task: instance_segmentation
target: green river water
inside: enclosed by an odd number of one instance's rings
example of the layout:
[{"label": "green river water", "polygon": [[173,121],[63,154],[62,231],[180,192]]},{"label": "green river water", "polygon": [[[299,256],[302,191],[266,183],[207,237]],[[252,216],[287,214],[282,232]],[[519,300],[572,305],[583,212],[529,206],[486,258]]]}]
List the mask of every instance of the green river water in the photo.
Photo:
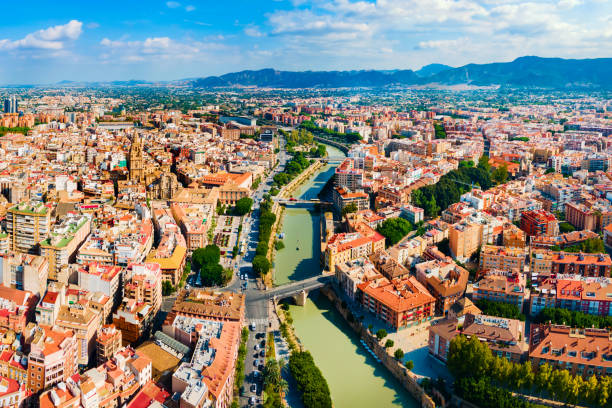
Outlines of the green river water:
[{"label": "green river water", "polygon": [[[389,373],[385,368],[371,357],[360,343],[358,338],[327,299],[316,292],[310,295],[304,307],[292,306],[291,311],[296,332],[305,348],[311,352],[316,363],[321,370],[329,385],[335,408],[375,408],[398,407],[418,407],[417,403]],[[284,215],[283,226],[285,248],[276,254],[275,265],[275,281],[278,285],[320,274],[319,214],[306,208],[287,208]],[[333,176],[335,167],[327,165],[293,194],[297,198],[315,198],[327,181]],[[328,145],[327,150],[330,157],[345,157],[341,151]]]}]

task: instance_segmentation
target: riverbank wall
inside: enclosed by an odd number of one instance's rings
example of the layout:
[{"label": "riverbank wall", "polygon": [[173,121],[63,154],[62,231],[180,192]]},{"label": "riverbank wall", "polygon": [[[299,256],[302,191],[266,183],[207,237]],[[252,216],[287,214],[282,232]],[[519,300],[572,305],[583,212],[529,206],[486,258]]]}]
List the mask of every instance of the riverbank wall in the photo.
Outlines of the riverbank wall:
[{"label": "riverbank wall", "polygon": [[346,154],[348,154],[349,150],[349,148],[345,145],[319,136],[313,135],[313,139],[318,142],[330,145],[337,148],[342,151]]},{"label": "riverbank wall", "polygon": [[420,404],[424,408],[435,408],[436,406],[431,397],[425,393],[424,389],[418,384],[417,376],[409,370],[397,360],[388,354],[387,350],[382,346],[374,335],[350,314],[350,310],[342,306],[342,301],[336,293],[333,287],[325,286],[319,291],[330,300],[336,309],[343,317],[347,323],[360,337],[375,354],[380,360],[385,367],[400,383]]},{"label": "riverbank wall", "polygon": [[[283,186],[277,195],[277,198],[288,198],[292,192],[309,179],[316,172],[325,165],[322,161],[317,160],[287,184]],[[282,227],[282,220],[284,213],[284,206],[279,205],[275,200],[271,210],[276,216],[276,220],[271,230],[270,238],[268,244],[268,249],[267,258],[272,263],[276,250],[274,244],[277,235],[280,231]],[[272,267],[272,273],[268,274],[264,281],[265,287],[272,287],[274,283],[274,277],[275,271]]]}]

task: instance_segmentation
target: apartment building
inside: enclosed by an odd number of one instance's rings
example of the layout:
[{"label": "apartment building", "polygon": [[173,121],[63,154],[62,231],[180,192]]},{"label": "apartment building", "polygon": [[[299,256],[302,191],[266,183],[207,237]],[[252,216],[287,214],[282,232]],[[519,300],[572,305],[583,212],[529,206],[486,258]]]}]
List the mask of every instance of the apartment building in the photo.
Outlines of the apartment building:
[{"label": "apartment building", "polygon": [[574,231],[554,236],[544,236],[532,237],[530,243],[530,250],[539,249],[551,249],[556,246],[563,250],[565,248],[580,244],[589,239],[595,239],[599,238],[599,235],[592,231],[585,230],[581,231]]},{"label": "apartment building", "polygon": [[575,227],[580,230],[598,231],[598,214],[583,204],[571,202],[565,205],[565,220]]},{"label": "apartment building", "polygon": [[100,365],[113,358],[118,351],[122,348],[122,332],[112,324],[108,324],[99,328],[96,337],[96,350],[97,364]]},{"label": "apartment building", "polygon": [[477,282],[473,283],[473,290],[472,299],[475,302],[482,299],[513,304],[517,306],[519,310],[522,310],[526,294],[525,282],[525,278],[523,274],[518,272],[495,271],[491,271]]},{"label": "apartment building", "polygon": [[544,235],[551,236],[558,235],[559,231],[558,222],[554,215],[544,210],[532,210],[530,211],[524,211],[521,215],[520,225],[522,230],[530,237]]},{"label": "apartment building", "polygon": [[92,292],[99,292],[112,299],[113,306],[119,305],[121,299],[121,293],[120,286],[122,282],[122,278],[123,270],[120,266],[104,265],[97,262],[93,262],[82,266],[78,268],[78,286],[83,289]]},{"label": "apartment building", "polygon": [[525,250],[522,248],[517,248],[500,246],[484,245],[481,248],[479,264],[479,268],[481,271],[486,270],[496,269],[508,271],[513,270],[523,271],[525,264]]},{"label": "apartment building", "polygon": [[344,187],[336,187],[333,191],[333,199],[334,207],[336,211],[341,212],[347,205],[352,204],[356,205],[358,211],[364,210],[369,208],[369,202],[370,202],[368,194],[360,191],[353,191],[348,189]]},{"label": "apartment building", "polygon": [[469,259],[478,249],[482,243],[482,237],[480,225],[474,223],[462,222],[451,226],[448,233],[449,239],[449,245],[452,255],[456,258],[462,260]]},{"label": "apartment building", "polygon": [[124,299],[131,299],[138,303],[143,302],[149,305],[153,308],[153,313],[156,314],[160,309],[162,301],[162,276],[160,264],[155,263],[142,263],[140,264],[132,264],[130,276],[124,286]]},{"label": "apartment building", "polygon": [[422,283],[436,300],[435,309],[436,314],[441,315],[446,315],[454,303],[463,297],[467,284],[469,272],[463,268],[458,266],[451,258],[441,260],[434,260],[421,263],[416,265],[416,277],[418,281]]},{"label": "apartment building", "polygon": [[16,333],[23,333],[27,324],[33,320],[35,308],[38,301],[38,298],[30,292],[12,288],[0,284],[0,329],[7,330],[12,330]]},{"label": "apartment building", "polygon": [[42,256],[46,258],[49,265],[49,279],[57,280],[57,275],[63,266],[72,263],[76,262],[76,254],[78,249],[88,236],[91,230],[91,214],[80,214],[76,212],[68,212],[64,217],[60,224],[55,225],[46,239],[40,242],[40,252]]},{"label": "apartment building", "polygon": [[17,351],[7,348],[0,353],[0,376],[8,378],[18,381],[21,384],[27,385],[28,381],[28,360],[27,355],[19,351]]},{"label": "apartment building", "polygon": [[172,313],[167,316],[169,320],[172,314],[195,317],[206,319],[225,321],[236,321],[243,322],[245,318],[245,312],[244,308],[245,302],[245,295],[231,292],[219,292],[201,289],[192,289],[188,290],[183,290],[178,294],[172,309]]},{"label": "apartment building", "polygon": [[39,398],[40,408],[55,408],[62,405],[62,401],[72,407],[73,395],[78,397],[77,407],[88,408],[115,408],[123,406],[134,397],[141,388],[152,380],[152,360],[143,353],[138,354],[131,348],[125,348],[117,352],[113,359],[108,361],[103,364],[85,371],[78,376],[74,376],[42,393]]},{"label": "apartment building", "polygon": [[160,241],[156,249],[151,251],[146,259],[146,262],[157,263],[161,266],[163,280],[169,281],[174,285],[178,284],[181,278],[186,259],[187,251],[187,246],[185,239],[168,208],[155,208],[153,211],[153,217],[156,233],[161,236]]},{"label": "apartment building", "polygon": [[383,236],[376,232],[371,236],[365,236],[357,232],[351,233],[342,233],[333,235],[328,241],[325,253],[325,258],[324,265],[332,274],[335,270],[335,265],[339,263],[345,263],[361,257],[366,257],[375,252],[384,249],[385,241]]},{"label": "apartment building", "polygon": [[40,202],[23,202],[8,208],[6,215],[6,226],[9,237],[10,249],[18,252],[27,253],[38,253],[38,246],[40,242],[47,238],[51,230],[51,208]]},{"label": "apartment building", "polygon": [[353,260],[346,263],[340,263],[336,265],[335,272],[335,277],[339,287],[344,293],[347,296],[354,301],[358,301],[360,294],[358,288],[358,286],[364,282],[370,281],[382,277],[369,259],[364,257]]},{"label": "apartment building", "polygon": [[336,187],[344,187],[350,190],[356,190],[362,188],[363,178],[363,170],[358,168],[354,168],[354,159],[350,158],[346,158],[335,170],[334,185]]},{"label": "apartment building", "polygon": [[416,224],[420,222],[424,221],[424,210],[421,208],[407,204],[406,204],[401,207],[401,216],[413,224]]},{"label": "apartment building", "polygon": [[[240,340],[240,323],[235,321],[219,321],[183,316],[175,316],[170,324],[164,324],[164,332],[180,342],[193,348],[191,361],[182,363],[172,376],[172,392],[180,395],[179,407],[184,408],[209,407],[214,408],[225,408],[230,406],[233,396],[235,366]],[[197,341],[194,348],[191,341],[197,335]]]},{"label": "apartment building", "polygon": [[368,310],[381,320],[396,330],[405,327],[415,326],[432,319],[434,315],[436,300],[416,278],[409,276],[403,278],[390,280],[382,278],[360,284],[358,288],[362,292],[361,303],[364,308]]},{"label": "apartment building", "polygon": [[142,301],[137,301],[133,299],[124,298],[122,303],[113,315],[112,323],[116,328],[122,332],[122,342],[124,346],[136,343],[146,334],[150,333],[155,316],[153,312],[153,307],[149,304]]},{"label": "apartment building", "polygon": [[552,265],[551,274],[576,274],[587,277],[611,277],[612,267],[612,260],[608,254],[595,254],[573,253],[558,252],[552,254]]},{"label": "apartment building", "polygon": [[459,321],[455,319],[446,319],[429,327],[428,350],[430,355],[446,363],[452,339],[461,334],[468,337],[475,336],[489,347],[494,355],[515,362],[520,362],[525,358],[528,348],[525,333],[525,323],[518,320],[468,313]]},{"label": "apartment building", "polygon": [[612,283],[612,279],[608,278],[586,278],[579,275],[562,275],[555,278],[549,278],[545,279],[532,289],[529,304],[529,311],[531,315],[536,316],[542,309],[555,307],[595,315],[604,316],[608,316],[612,315],[612,308],[610,304],[610,290]]},{"label": "apartment building", "polygon": [[9,253],[0,256],[0,282],[6,286],[28,291],[40,298],[46,289],[49,269],[47,261],[44,257],[40,256],[9,251]]},{"label": "apartment building", "polygon": [[525,248],[526,244],[526,239],[524,231],[519,228],[513,224],[509,223],[503,226],[502,238],[504,247]]},{"label": "apartment building", "polygon": [[25,333],[25,341],[30,347],[30,353],[28,357],[28,389],[35,393],[64,381],[78,372],[78,345],[76,337],[72,330],[54,326],[37,326],[32,324],[27,327]]},{"label": "apartment building", "polygon": [[602,376],[612,375],[612,332],[606,329],[584,328],[573,328],[568,326],[544,324],[531,324],[530,334],[529,357],[532,364],[536,368],[546,363],[554,368],[568,370],[570,374],[583,376],[585,379],[593,375]]},{"label": "apartment building", "polygon": [[103,315],[101,311],[93,309],[86,303],[74,303],[61,306],[57,317],[55,323],[58,327],[70,330],[74,332],[77,343],[77,361],[79,365],[85,366],[89,364],[90,358],[94,355],[96,346],[95,343],[95,336],[102,323]]},{"label": "apartment building", "polygon": [[208,243],[207,235],[213,215],[213,207],[209,204],[189,204],[171,203],[171,209],[172,213],[184,236],[187,246],[188,251],[193,251],[199,248],[204,248]]}]

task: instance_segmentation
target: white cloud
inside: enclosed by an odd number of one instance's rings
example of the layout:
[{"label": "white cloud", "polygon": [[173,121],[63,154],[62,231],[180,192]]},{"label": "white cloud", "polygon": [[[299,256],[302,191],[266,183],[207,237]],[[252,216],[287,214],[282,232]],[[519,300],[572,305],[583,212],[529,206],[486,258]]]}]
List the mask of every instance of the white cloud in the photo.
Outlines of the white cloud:
[{"label": "white cloud", "polygon": [[76,20],[72,20],[63,25],[57,25],[28,34],[23,38],[18,40],[0,39],[0,50],[31,49],[54,50],[60,50],[64,48],[66,42],[78,39],[82,32],[82,22]]},{"label": "white cloud", "polygon": [[187,12],[191,12],[195,10],[196,8],[195,6],[191,5],[187,5],[185,8],[185,9]]},{"label": "white cloud", "polygon": [[178,2],[174,1],[167,1],[166,4],[167,7],[170,8],[177,8],[181,6],[182,5]]},{"label": "white cloud", "polygon": [[244,29],[244,33],[248,36],[251,37],[262,37],[264,34],[260,31],[259,27],[255,26],[249,26]]}]

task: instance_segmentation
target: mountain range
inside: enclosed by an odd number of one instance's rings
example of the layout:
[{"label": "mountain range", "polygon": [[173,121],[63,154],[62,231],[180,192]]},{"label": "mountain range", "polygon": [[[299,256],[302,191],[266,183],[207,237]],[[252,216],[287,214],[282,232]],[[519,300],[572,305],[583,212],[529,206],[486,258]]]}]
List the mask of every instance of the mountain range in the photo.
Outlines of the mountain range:
[{"label": "mountain range", "polygon": [[235,87],[308,88],[373,87],[396,86],[455,86],[459,85],[484,86],[547,88],[551,89],[576,88],[612,89],[612,58],[583,59],[544,58],[532,56],[526,56],[504,63],[470,64],[455,68],[441,64],[430,64],[417,71],[407,70],[367,70],[345,71],[280,71],[272,69],[250,70],[187,80],[183,82],[198,88]]}]

